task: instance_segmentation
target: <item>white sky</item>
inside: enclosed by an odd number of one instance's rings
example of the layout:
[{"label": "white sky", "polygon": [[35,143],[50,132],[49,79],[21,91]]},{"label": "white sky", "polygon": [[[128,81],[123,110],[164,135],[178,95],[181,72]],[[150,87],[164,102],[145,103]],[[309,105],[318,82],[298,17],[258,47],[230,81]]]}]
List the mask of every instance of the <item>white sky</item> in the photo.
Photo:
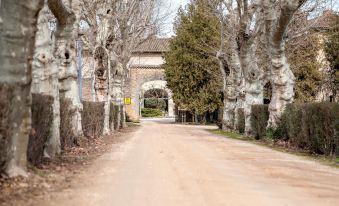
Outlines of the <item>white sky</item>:
[{"label": "white sky", "polygon": [[165,36],[168,37],[174,35],[173,28],[173,24],[178,10],[180,6],[184,6],[190,1],[188,0],[163,0],[163,9],[165,13],[170,13],[170,15],[166,17],[166,19],[163,26],[162,27],[162,32],[161,36]]}]

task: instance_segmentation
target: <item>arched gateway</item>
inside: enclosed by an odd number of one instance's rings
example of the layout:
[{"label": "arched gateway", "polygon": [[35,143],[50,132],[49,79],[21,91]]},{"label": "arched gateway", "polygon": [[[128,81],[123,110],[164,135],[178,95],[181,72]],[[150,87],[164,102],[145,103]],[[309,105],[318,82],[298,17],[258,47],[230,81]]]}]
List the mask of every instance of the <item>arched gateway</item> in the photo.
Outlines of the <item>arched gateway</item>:
[{"label": "arched gateway", "polygon": [[167,103],[167,112],[166,116],[170,117],[174,117],[174,105],[172,97],[172,92],[166,87],[166,83],[164,74],[164,70],[162,66],[164,62],[163,54],[169,50],[169,39],[151,38],[143,43],[133,52],[132,57],[129,63],[129,75],[126,83],[125,84],[125,98],[131,98],[131,104],[126,106],[126,111],[129,118],[136,121],[140,119],[140,112],[144,105],[145,93],[150,90],[154,89],[163,90],[169,95],[165,98]]}]

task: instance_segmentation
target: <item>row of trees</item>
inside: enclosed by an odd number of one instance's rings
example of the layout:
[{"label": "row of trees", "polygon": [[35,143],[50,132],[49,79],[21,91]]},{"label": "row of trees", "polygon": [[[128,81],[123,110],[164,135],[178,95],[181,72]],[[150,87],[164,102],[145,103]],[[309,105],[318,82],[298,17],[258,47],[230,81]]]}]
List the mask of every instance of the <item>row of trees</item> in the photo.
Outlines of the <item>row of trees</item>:
[{"label": "row of trees", "polygon": [[[1,0],[0,5],[0,120],[0,172],[12,176],[25,174],[27,146],[31,127],[31,94],[41,94],[53,97],[53,120],[50,126],[51,134],[44,144],[44,157],[53,158],[61,152],[62,139],[71,136],[76,139],[83,136],[81,120],[81,113],[83,108],[80,96],[79,79],[81,79],[82,59],[80,47],[83,43],[95,60],[95,64],[93,68],[95,80],[95,100],[105,102],[105,110],[104,133],[108,135],[111,131],[109,124],[110,104],[114,102],[120,104],[123,97],[123,86],[127,75],[128,61],[134,48],[148,37],[155,34],[161,19],[156,12],[159,2],[155,0],[58,0],[30,0],[26,1],[14,0]],[[65,122],[69,123],[67,131],[59,125]],[[125,114],[124,109],[120,113]],[[67,121],[65,116],[67,112]]]},{"label": "row of trees", "polygon": [[[322,38],[317,34],[312,32],[314,25],[310,19],[315,17],[322,12],[326,1],[288,0],[269,1],[263,0],[192,0],[186,11],[180,10],[176,28],[177,36],[171,41],[171,50],[166,56],[166,75],[169,87],[173,91],[176,102],[192,112],[200,114],[214,109],[220,100],[220,93],[223,93],[223,129],[232,131],[237,129],[239,108],[244,111],[245,119],[245,134],[249,136],[253,134],[250,121],[251,106],[255,104],[263,104],[265,85],[271,85],[268,127],[275,128],[279,122],[281,115],[287,104],[292,103],[296,97],[299,102],[314,101],[317,92],[322,84],[324,84],[325,78],[321,70],[323,66],[319,60]],[[337,51],[333,48],[337,43],[330,42],[327,47],[333,53],[330,58],[336,59]],[[332,30],[331,39],[337,38]],[[332,78],[331,85],[336,85]],[[200,29],[194,29],[200,26]]]}]

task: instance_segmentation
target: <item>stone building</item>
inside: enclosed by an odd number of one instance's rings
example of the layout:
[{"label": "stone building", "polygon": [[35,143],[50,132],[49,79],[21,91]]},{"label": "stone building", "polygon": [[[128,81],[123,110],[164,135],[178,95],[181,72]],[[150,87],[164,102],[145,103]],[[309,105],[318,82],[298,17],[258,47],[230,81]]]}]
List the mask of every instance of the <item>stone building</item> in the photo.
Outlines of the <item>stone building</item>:
[{"label": "stone building", "polygon": [[126,111],[129,118],[136,121],[140,119],[141,110],[144,106],[144,96],[146,92],[152,89],[159,89],[164,90],[167,94],[167,117],[174,117],[174,103],[172,97],[172,92],[167,88],[165,79],[164,70],[162,66],[165,62],[163,56],[165,52],[169,51],[169,39],[165,38],[155,38],[155,37],[147,40],[141,44],[134,50],[131,58],[128,65],[128,78],[125,84],[125,98],[131,98],[131,104],[126,105]]}]

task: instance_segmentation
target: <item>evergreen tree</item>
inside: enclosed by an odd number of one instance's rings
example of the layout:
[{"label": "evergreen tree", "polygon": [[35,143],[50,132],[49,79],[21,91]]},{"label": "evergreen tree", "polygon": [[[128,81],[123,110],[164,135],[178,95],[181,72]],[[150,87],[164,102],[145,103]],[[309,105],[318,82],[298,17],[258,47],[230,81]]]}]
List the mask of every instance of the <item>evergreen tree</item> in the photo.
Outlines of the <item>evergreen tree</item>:
[{"label": "evergreen tree", "polygon": [[320,47],[320,41],[317,34],[308,34],[307,36],[303,36],[292,41],[287,44],[287,55],[292,71],[296,78],[295,85],[295,98],[296,102],[304,103],[307,102],[312,102],[314,101],[322,83],[323,77],[320,71],[321,63],[317,59],[319,53]]},{"label": "evergreen tree", "polygon": [[332,21],[332,25],[329,31],[327,36],[327,40],[325,43],[325,51],[326,57],[330,64],[329,79],[328,77],[330,89],[332,90],[334,97],[336,96],[339,89],[339,15],[334,15]]},{"label": "evergreen tree", "polygon": [[217,16],[213,12],[213,7],[209,5],[203,0],[191,1],[186,11],[179,9],[178,16],[175,26],[176,36],[170,41],[170,50],[165,56],[166,63],[164,65],[167,83],[168,87],[172,90],[175,103],[180,107],[184,108],[193,113],[199,115],[216,110],[221,104],[221,96],[222,84],[221,75],[219,72],[219,67],[215,52],[218,50],[220,40],[219,23]]}]

